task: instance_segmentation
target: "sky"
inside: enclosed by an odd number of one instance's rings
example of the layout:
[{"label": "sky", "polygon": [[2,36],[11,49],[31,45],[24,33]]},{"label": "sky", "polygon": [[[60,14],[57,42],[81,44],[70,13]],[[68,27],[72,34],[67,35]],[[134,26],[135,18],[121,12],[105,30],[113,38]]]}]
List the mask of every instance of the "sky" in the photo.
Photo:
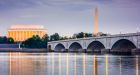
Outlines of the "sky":
[{"label": "sky", "polygon": [[88,32],[92,33],[93,32],[94,18],[95,11],[95,7],[98,7],[99,11],[99,31],[101,32],[113,34],[126,33],[133,33],[139,31],[140,31],[140,0],[0,0],[0,36],[2,36],[6,35],[7,29],[12,25],[19,24],[23,25],[22,24],[28,25],[33,24],[38,25],[42,25],[48,30],[48,34],[50,35],[56,32],[60,34],[62,36],[72,36],[72,34],[80,32]]}]

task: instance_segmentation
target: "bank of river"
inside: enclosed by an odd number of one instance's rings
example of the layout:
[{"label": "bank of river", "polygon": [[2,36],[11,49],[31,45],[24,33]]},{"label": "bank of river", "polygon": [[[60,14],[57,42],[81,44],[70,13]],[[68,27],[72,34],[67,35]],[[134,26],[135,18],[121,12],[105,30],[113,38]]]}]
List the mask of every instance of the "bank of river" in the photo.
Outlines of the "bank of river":
[{"label": "bank of river", "polygon": [[[45,53],[47,52],[50,53],[55,51],[50,50],[52,51],[45,49],[47,48],[41,48],[37,49],[31,48],[0,48],[0,52],[20,52],[33,53]],[[80,52],[74,52],[68,51],[60,52],[54,52],[56,53],[82,53],[95,54],[103,54],[101,55],[106,54],[111,54],[124,55],[134,55],[139,54],[140,56],[140,49],[139,51],[135,52],[137,51],[131,52],[114,52],[116,51],[112,52],[108,51],[104,52],[84,52],[86,51]]]},{"label": "bank of river", "polygon": [[0,48],[0,52],[47,52],[47,49],[43,48],[44,49],[37,49],[25,48]]}]

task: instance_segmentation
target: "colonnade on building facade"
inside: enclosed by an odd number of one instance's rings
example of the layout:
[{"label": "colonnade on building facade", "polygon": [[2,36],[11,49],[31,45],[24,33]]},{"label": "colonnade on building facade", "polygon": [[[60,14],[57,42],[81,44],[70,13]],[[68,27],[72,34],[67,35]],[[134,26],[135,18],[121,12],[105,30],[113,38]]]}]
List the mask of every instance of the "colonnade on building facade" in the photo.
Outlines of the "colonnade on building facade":
[{"label": "colonnade on building facade", "polygon": [[10,30],[9,32],[8,30],[8,35],[7,33],[8,37],[12,37],[15,41],[23,41],[33,36],[34,35],[40,35],[38,36],[43,37],[45,34],[45,32],[41,30],[36,31],[38,30],[33,31],[35,30],[25,30],[15,31],[17,30],[13,31],[15,30]]},{"label": "colonnade on building facade", "polygon": [[15,41],[19,42],[17,41],[23,41],[33,36],[34,35],[38,35],[39,37],[43,37],[47,32],[46,28],[45,30],[43,26],[37,25],[14,25],[12,26],[8,29],[7,36],[8,37],[12,37]]}]

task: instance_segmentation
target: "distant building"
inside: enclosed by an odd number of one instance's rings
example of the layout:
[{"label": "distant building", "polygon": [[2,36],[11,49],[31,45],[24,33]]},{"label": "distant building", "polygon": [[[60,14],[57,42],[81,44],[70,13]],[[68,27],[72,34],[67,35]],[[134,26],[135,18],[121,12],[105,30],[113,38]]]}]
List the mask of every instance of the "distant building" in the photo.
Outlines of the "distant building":
[{"label": "distant building", "polygon": [[11,29],[8,29],[7,36],[8,37],[12,37],[16,42],[23,41],[33,36],[34,35],[40,35],[38,36],[43,37],[47,32],[46,28],[45,30],[43,26],[37,25],[14,25],[9,28]]}]

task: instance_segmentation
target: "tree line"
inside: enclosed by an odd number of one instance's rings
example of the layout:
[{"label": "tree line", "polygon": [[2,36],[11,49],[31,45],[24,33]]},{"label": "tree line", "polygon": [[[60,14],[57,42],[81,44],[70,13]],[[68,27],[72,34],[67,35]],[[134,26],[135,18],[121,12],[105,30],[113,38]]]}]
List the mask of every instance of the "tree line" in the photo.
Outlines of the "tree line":
[{"label": "tree line", "polygon": [[5,36],[4,37],[0,37],[0,44],[11,44],[15,43],[13,38],[9,37],[9,38]]},{"label": "tree line", "polygon": [[53,41],[63,40],[72,39],[80,38],[87,37],[92,37],[92,34],[88,33],[86,33],[80,32],[82,33],[75,34],[71,37],[64,36],[64,37],[61,36],[57,33],[55,33],[49,36],[47,34],[42,37],[42,38],[37,35],[31,36],[33,37],[26,39],[28,40],[23,41],[21,45],[22,48],[46,48],[48,43],[48,42]]},{"label": "tree line", "polygon": [[[19,42],[15,42],[13,38],[9,37],[10,38],[4,37],[0,37],[0,44],[10,44],[17,43],[21,43],[21,47],[24,48],[47,48],[47,45],[49,41],[54,41],[63,40],[72,39],[81,38],[92,37],[96,37],[90,33],[87,33],[81,32],[79,33],[73,34],[73,36],[69,37],[65,36],[61,36],[57,33],[55,33],[49,36],[46,34],[42,37],[42,38],[37,35],[33,35],[32,37],[25,40],[26,41]],[[107,36],[107,34],[101,33],[101,32],[97,34],[100,36]]]},{"label": "tree line", "polygon": [[[55,33],[49,36],[49,41],[53,41],[64,40],[71,39],[82,38],[93,37],[97,37],[91,33],[87,33],[82,32],[78,33],[73,34],[73,36],[69,37],[65,36],[61,36],[57,33]],[[107,34],[100,32],[96,34],[99,36],[106,36],[111,34]]]},{"label": "tree line", "polygon": [[34,35],[30,38],[29,38],[21,43],[21,47],[24,48],[47,48],[47,46],[49,39],[49,37],[46,33],[42,38],[37,35]]}]

